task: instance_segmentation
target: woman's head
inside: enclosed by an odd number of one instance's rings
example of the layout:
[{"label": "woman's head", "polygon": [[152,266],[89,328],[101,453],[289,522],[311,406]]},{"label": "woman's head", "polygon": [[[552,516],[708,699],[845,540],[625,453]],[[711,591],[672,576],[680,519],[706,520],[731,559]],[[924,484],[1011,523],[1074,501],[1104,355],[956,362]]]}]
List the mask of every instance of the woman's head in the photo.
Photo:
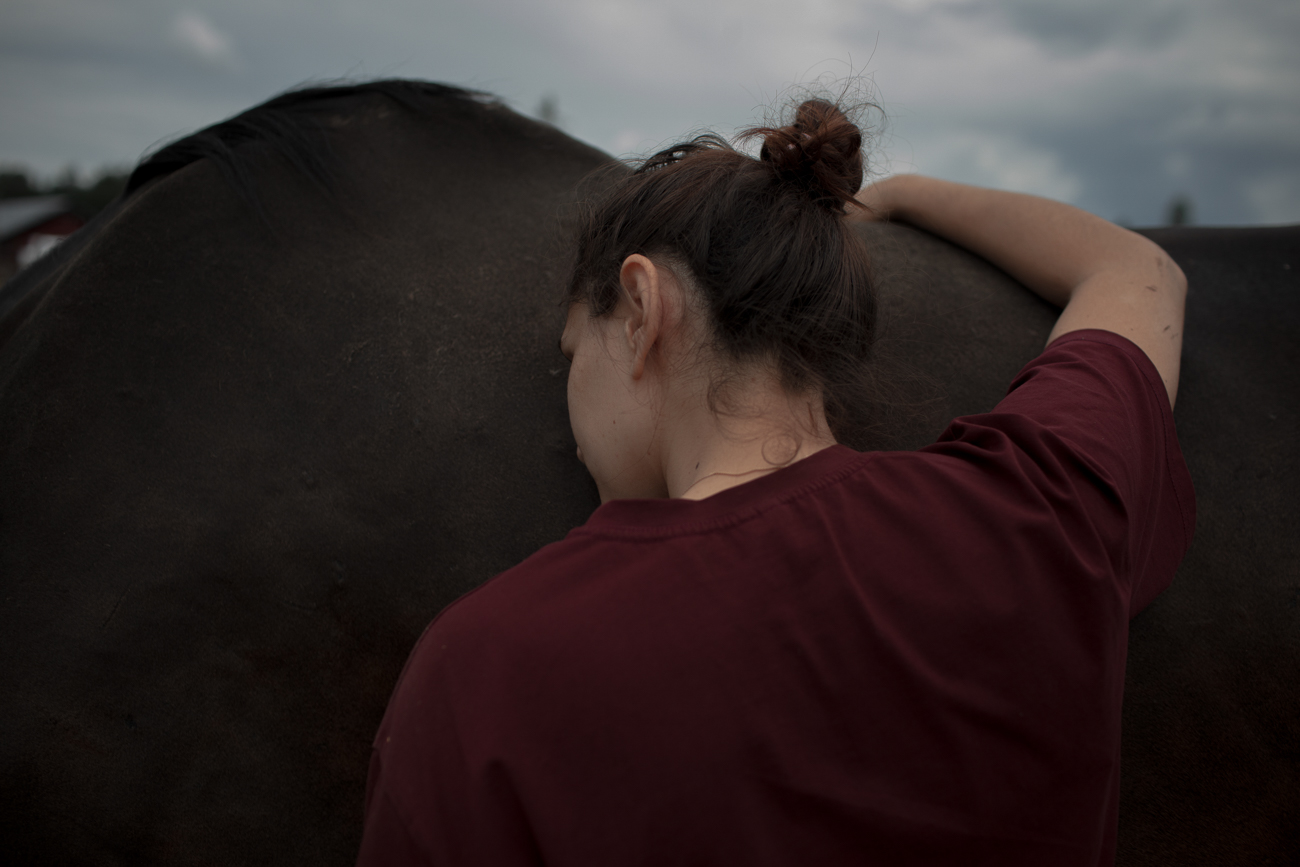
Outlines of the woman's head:
[{"label": "woman's head", "polygon": [[799,106],[792,125],[749,130],[741,138],[763,137],[760,158],[749,157],[714,135],[701,136],[655,154],[591,206],[578,227],[575,260],[569,286],[569,301],[597,327],[628,301],[628,257],[643,257],[684,292],[682,331],[692,334],[694,364],[705,368],[709,408],[726,413],[734,409],[729,387],[758,369],[772,375],[790,396],[816,396],[833,430],[852,416],[874,332],[875,304],[866,249],[843,218],[863,178],[862,134],[831,102],[812,99]]}]

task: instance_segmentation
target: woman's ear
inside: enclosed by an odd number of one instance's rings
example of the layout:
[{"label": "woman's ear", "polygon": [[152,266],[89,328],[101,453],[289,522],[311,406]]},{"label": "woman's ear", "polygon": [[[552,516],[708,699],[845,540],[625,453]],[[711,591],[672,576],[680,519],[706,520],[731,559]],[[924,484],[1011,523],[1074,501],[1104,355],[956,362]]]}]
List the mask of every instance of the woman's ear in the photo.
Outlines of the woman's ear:
[{"label": "woman's ear", "polygon": [[633,360],[632,378],[640,379],[644,373],[646,361],[653,347],[660,339],[664,325],[664,280],[667,274],[647,257],[640,254],[632,254],[625,259],[620,270],[620,283],[630,312],[625,322],[625,335]]}]

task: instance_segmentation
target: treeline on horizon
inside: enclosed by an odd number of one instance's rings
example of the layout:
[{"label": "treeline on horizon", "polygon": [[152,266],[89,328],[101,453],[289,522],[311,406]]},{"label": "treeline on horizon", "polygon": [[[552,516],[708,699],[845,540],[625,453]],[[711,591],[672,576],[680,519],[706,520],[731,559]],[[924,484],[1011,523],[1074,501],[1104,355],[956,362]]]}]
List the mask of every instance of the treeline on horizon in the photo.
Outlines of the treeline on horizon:
[{"label": "treeline on horizon", "polygon": [[48,195],[62,195],[67,197],[71,211],[87,222],[122,193],[129,175],[129,170],[103,169],[82,179],[71,167],[51,180],[42,181],[20,167],[2,167],[0,171],[0,199],[6,199]]}]

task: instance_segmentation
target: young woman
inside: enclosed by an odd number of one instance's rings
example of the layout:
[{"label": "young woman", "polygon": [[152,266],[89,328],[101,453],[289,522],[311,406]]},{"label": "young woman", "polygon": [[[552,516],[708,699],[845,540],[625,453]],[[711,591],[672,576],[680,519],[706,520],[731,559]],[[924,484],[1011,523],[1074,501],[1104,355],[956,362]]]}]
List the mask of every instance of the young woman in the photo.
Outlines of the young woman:
[{"label": "young woman", "polygon": [[[1079,210],[1045,200],[907,175],[862,189],[861,134],[832,103],[808,101],[791,126],[766,130],[759,160],[708,136],[658,154],[601,199],[579,234],[562,350],[571,360],[568,406],[579,452],[604,502],[585,525],[452,605],[428,628],[407,665],[375,742],[361,864],[903,864],[1100,865],[1114,860],[1121,709],[1128,619],[1167,585],[1190,540],[1194,500],[1170,415],[1178,379],[1185,282],[1177,266],[1153,243]],[[993,412],[955,420],[934,445],[913,453],[858,453],[836,444],[836,432],[853,422],[875,316],[866,254],[850,218],[905,220],[980,254],[1064,309],[1044,352],[1026,366]]]}]

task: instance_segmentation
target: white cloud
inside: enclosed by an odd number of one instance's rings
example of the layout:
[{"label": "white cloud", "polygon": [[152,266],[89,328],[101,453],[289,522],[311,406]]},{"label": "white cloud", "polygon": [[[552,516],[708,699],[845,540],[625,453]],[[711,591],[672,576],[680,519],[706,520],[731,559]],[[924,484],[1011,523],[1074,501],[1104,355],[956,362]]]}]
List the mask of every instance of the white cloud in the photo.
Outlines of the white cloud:
[{"label": "white cloud", "polygon": [[217,65],[228,65],[233,61],[234,55],[230,38],[199,12],[189,10],[178,12],[173,21],[171,32],[173,40],[181,46],[202,60]]},{"label": "white cloud", "polygon": [[1300,169],[1271,173],[1250,180],[1242,185],[1243,196],[1254,210],[1254,221],[1260,223],[1287,224],[1300,223]]},{"label": "white cloud", "polygon": [[947,8],[965,6],[970,4],[970,0],[888,0],[889,4],[903,11],[914,14],[930,14]]},{"label": "white cloud", "polygon": [[649,138],[639,130],[631,129],[620,130],[613,138],[611,151],[613,155],[621,157],[644,154],[653,144]]},{"label": "white cloud", "polygon": [[[785,87],[820,74],[870,73],[890,118],[890,132],[874,159],[977,183],[1010,186],[1070,199],[1103,215],[1152,219],[1175,192],[1192,196],[1203,221],[1245,221],[1287,211],[1277,200],[1298,194],[1291,186],[1257,189],[1259,177],[1290,171],[1300,147],[1300,6],[1293,0],[826,0],[809,0],[796,10],[775,0],[311,0],[0,0],[0,112],[18,121],[0,127],[0,160],[46,166],[73,159],[88,166],[131,159],[158,137],[195,128],[307,79],[398,75],[460,83],[494,92],[527,113],[548,93],[559,97],[566,131],[614,153],[645,152],[705,126],[725,133],[762,119],[764,110],[781,104]],[[96,105],[116,106],[109,118]]]},{"label": "white cloud", "polygon": [[913,156],[914,168],[919,172],[1012,191],[1028,193],[1068,202],[1076,200],[1084,186],[1077,175],[1063,167],[1061,158],[1057,153],[1010,136],[971,131],[930,139]]},{"label": "white cloud", "polygon": [[1188,177],[1193,165],[1193,160],[1187,153],[1179,151],[1171,154],[1164,161],[1164,170],[1171,177],[1175,179],[1182,179]]}]

